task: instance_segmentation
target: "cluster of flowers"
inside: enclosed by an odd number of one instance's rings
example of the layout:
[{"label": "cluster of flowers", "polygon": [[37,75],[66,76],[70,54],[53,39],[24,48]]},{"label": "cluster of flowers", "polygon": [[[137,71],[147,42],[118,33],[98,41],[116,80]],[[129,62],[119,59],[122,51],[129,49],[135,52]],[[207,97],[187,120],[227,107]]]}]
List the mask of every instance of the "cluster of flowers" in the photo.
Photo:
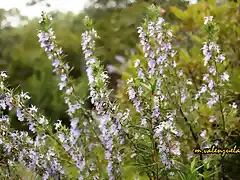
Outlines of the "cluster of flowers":
[{"label": "cluster of flowers", "polygon": [[[173,135],[179,136],[181,133],[176,127],[174,121],[176,114],[176,110],[169,107],[172,105],[168,95],[165,93],[164,89],[169,87],[164,87],[164,83],[169,81],[167,71],[176,67],[176,63],[173,59],[175,52],[171,45],[172,31],[167,29],[165,21],[163,18],[159,17],[156,21],[146,21],[144,25],[138,28],[138,31],[145,59],[147,59],[147,67],[138,59],[135,62],[135,68],[137,68],[138,74],[137,78],[133,79],[134,78],[129,79],[127,83],[129,86],[128,90],[129,98],[133,103],[136,111],[140,113],[141,125],[154,132],[153,139],[159,139],[158,145],[154,150],[158,150],[163,164],[170,169],[171,163],[167,155],[171,152],[176,155],[180,155],[179,142],[173,143]],[[146,97],[149,96],[149,92],[152,93],[151,99]],[[172,145],[170,148],[170,141]],[[139,80],[141,83],[139,86]]]},{"label": "cluster of flowers", "polygon": [[[198,136],[203,137],[203,142],[207,145],[213,142],[208,142],[206,128],[196,132],[191,125],[197,121],[190,119],[191,115],[195,117],[199,116],[199,106],[206,104],[213,114],[209,117],[209,122],[216,122],[221,125],[224,131],[228,130],[227,117],[236,115],[236,103],[229,107],[223,100],[227,92],[224,88],[230,76],[225,70],[227,62],[218,45],[210,39],[204,43],[202,50],[204,57],[203,65],[206,69],[206,73],[201,77],[203,83],[197,84],[185,73],[177,61],[176,52],[171,44],[173,35],[172,31],[168,29],[168,25],[162,17],[146,19],[143,25],[138,30],[140,41],[143,50],[144,58],[135,60],[136,76],[127,81],[129,99],[132,103],[139,116],[139,120],[133,121],[129,109],[122,110],[118,102],[112,96],[112,91],[108,89],[107,85],[109,77],[94,52],[96,47],[97,32],[92,27],[91,21],[87,16],[84,20],[89,29],[82,34],[82,48],[86,63],[86,69],[89,82],[90,99],[95,108],[94,110],[88,110],[84,105],[83,100],[78,98],[74,90],[73,81],[70,76],[70,66],[63,61],[64,55],[61,47],[57,46],[55,34],[51,26],[52,17],[43,13],[39,22],[43,28],[38,32],[39,42],[52,64],[54,73],[60,77],[59,90],[63,91],[63,96],[68,108],[67,113],[71,119],[70,128],[64,127],[59,119],[55,125],[56,133],[53,133],[46,117],[42,115],[34,105],[27,106],[27,102],[31,97],[26,93],[16,94],[6,86],[7,74],[1,71],[0,78],[1,82],[0,86],[2,93],[0,100],[1,110],[16,110],[16,115],[19,121],[29,126],[29,132],[37,136],[32,136],[26,131],[18,131],[11,128],[9,116],[2,114],[0,120],[0,149],[3,153],[4,165],[0,165],[0,174],[7,178],[11,177],[10,169],[20,163],[44,179],[52,178],[57,179],[92,179],[97,180],[105,177],[105,173],[100,169],[104,164],[97,153],[103,149],[107,163],[106,171],[110,180],[124,178],[123,170],[126,154],[123,147],[130,145],[133,154],[131,158],[136,157],[136,161],[141,160],[145,153],[150,151],[150,156],[146,154],[144,167],[149,167],[144,170],[150,178],[158,179],[160,170],[164,168],[168,169],[174,166],[176,160],[181,156],[181,145],[179,140],[182,136],[186,136],[190,133],[193,138],[195,146],[200,147],[202,143]],[[189,132],[182,132],[178,124],[182,119],[189,128]],[[205,17],[205,26],[212,26],[213,17]],[[73,175],[65,170],[70,166],[74,167],[78,174]]]},{"label": "cluster of flowers", "polygon": [[[89,86],[91,102],[95,106],[98,117],[99,115],[100,123],[99,127],[100,129],[100,137],[101,143],[105,151],[105,158],[108,162],[107,171],[110,179],[114,179],[114,177],[121,177],[121,170],[120,165],[122,161],[121,155],[119,149],[124,142],[124,139],[122,125],[128,117],[129,111],[124,112],[119,109],[118,103],[113,103],[110,99],[111,94],[111,90],[108,89],[107,84],[109,78],[107,74],[103,69],[100,62],[94,54],[95,46],[95,40],[98,36],[96,31],[89,25],[89,30],[82,34],[82,49],[85,57],[87,70],[86,69],[89,82]],[[91,25],[91,20],[86,16],[84,21],[87,26],[87,24]]]},{"label": "cluster of flowers", "polygon": [[[177,64],[177,53],[173,48],[171,42],[173,35],[172,31],[167,28],[168,27],[163,18],[159,17],[151,20],[147,19],[143,25],[138,28],[139,37],[143,52],[144,58],[135,60],[136,77],[128,79],[128,95],[140,117],[139,125],[145,128],[144,134],[148,134],[153,141],[152,144],[156,143],[159,145],[148,147],[153,151],[158,150],[162,163],[167,169],[172,167],[181,154],[180,150],[186,147],[198,148],[203,147],[211,147],[212,144],[219,145],[220,141],[222,146],[227,146],[226,137],[222,136],[219,132],[231,132],[231,122],[227,120],[232,118],[236,120],[237,106],[235,102],[226,102],[228,94],[227,87],[230,76],[226,70],[228,63],[223,53],[222,54],[219,47],[214,41],[211,35],[208,37],[207,41],[203,43],[202,52],[204,56],[202,68],[205,69],[205,73],[199,77],[194,77],[201,80],[197,82],[185,72],[179,61]],[[205,28],[209,30],[208,34],[214,34],[214,28],[213,16],[204,17],[204,22]],[[196,128],[196,124],[201,124],[203,107],[209,110],[208,118],[210,126],[206,127],[200,126]],[[178,128],[180,123],[185,123],[189,130],[183,132]],[[187,138],[192,137],[193,142],[192,146],[185,141],[180,140]],[[211,126],[213,122],[219,126],[219,130],[213,130]],[[142,137],[144,144],[148,144],[149,138]],[[203,157],[201,154],[200,159],[206,161],[208,160],[208,156]],[[141,156],[140,151],[133,155]],[[160,163],[154,158],[153,163]],[[179,141],[183,142],[182,146]]]},{"label": "cluster of flowers", "polygon": [[19,163],[23,164],[26,168],[34,171],[44,179],[48,179],[50,177],[59,178],[64,174],[64,170],[59,162],[59,155],[54,152],[54,147],[50,146],[47,146],[46,141],[47,134],[49,130],[47,126],[49,121],[43,115],[39,115],[38,110],[35,106],[31,105],[32,106],[27,109],[24,102],[30,98],[27,93],[23,93],[15,95],[11,91],[6,88],[5,83],[7,76],[5,72],[1,72],[0,76],[1,80],[1,90],[4,90],[4,94],[0,101],[2,111],[3,110],[11,110],[16,109],[18,120],[24,123],[28,124],[30,132],[37,133],[36,137],[34,139],[30,136],[28,132],[14,130],[10,127],[10,123],[8,115],[4,115],[2,114],[0,122],[1,131],[0,142],[3,151],[7,166],[4,168],[8,169],[6,176],[10,179],[11,175],[9,171],[9,167],[14,166]]}]

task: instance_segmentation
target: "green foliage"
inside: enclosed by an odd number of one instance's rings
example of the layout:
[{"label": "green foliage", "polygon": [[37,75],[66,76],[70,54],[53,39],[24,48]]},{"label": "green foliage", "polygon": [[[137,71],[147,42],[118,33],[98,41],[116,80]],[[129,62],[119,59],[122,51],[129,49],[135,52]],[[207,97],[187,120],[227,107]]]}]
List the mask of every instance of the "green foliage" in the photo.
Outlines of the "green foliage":
[{"label": "green foliage", "polygon": [[[201,83],[201,81],[198,77],[205,73],[206,71],[199,63],[203,58],[201,50],[200,50],[205,39],[201,38],[208,34],[208,39],[217,41],[225,53],[230,62],[229,66],[231,74],[232,80],[225,88],[230,90],[228,91],[235,93],[226,95],[228,96],[227,102],[239,101],[239,64],[238,66],[239,58],[239,31],[237,27],[239,22],[239,3],[229,2],[224,3],[221,5],[217,4],[213,1],[206,2],[202,1],[193,5],[189,5],[186,10],[182,10],[176,7],[171,7],[171,12],[180,20],[172,22],[171,27],[176,35],[176,40],[173,44],[177,44],[178,49],[178,62],[186,74],[190,75],[197,84]],[[210,134],[214,133],[216,131],[211,127],[214,125],[210,124],[207,117],[216,112],[210,111],[201,104],[199,110],[200,116],[196,115],[186,117],[194,124],[194,129],[198,132],[203,128],[207,128]],[[136,73],[133,67],[135,59],[139,59],[144,63],[143,52],[139,52],[131,57],[125,68],[125,72],[121,75],[124,82],[132,76],[136,78]],[[236,118],[229,116],[227,128],[234,134],[228,134],[229,144],[233,144],[239,140],[239,122],[236,122]],[[180,178],[191,179],[201,179],[203,175],[206,178],[212,179],[214,175],[217,178],[216,172],[209,171],[205,171],[205,174],[196,176],[199,173],[193,174],[187,164],[184,171],[183,169],[178,171],[182,173]],[[119,87],[117,95],[121,100],[121,102],[127,104],[128,100],[126,86],[125,82],[123,85]],[[210,15],[214,16],[214,21],[218,24],[202,27],[202,25],[205,17]],[[225,173],[230,177],[234,179],[233,177],[239,177],[235,174],[231,170]],[[188,129],[186,124],[182,123],[178,125],[187,131]],[[191,142],[185,139],[186,143],[184,147],[190,146]],[[192,148],[183,150],[187,153],[192,151]],[[212,164],[209,161],[211,167],[217,167],[217,164]],[[231,158],[232,163],[237,163],[238,161]],[[226,158],[226,161],[229,163],[230,159]],[[226,167],[229,170],[230,163]],[[215,123],[215,128],[219,128]],[[216,116],[221,116],[221,113]],[[138,119],[137,115],[135,119]],[[231,27],[233,28],[226,28]]]},{"label": "green foliage", "polygon": [[[122,72],[122,80],[126,81],[129,77],[137,75],[133,67],[135,59],[139,59],[146,64],[147,63],[139,47],[135,47],[138,40],[136,29],[139,25],[146,10],[148,2],[138,1],[124,8],[95,9],[91,7],[78,15],[58,13],[54,14],[54,25],[59,43],[63,46],[63,50],[67,54],[66,59],[75,69],[71,72],[78,95],[87,98],[88,88],[84,62],[81,50],[81,39],[80,34],[84,31],[83,22],[84,15],[92,16],[94,21],[88,22],[95,27],[101,37],[97,42],[99,47],[96,50],[97,54],[103,62],[104,65],[109,64],[115,64]],[[231,75],[231,81],[226,88],[236,93],[229,95],[229,101],[240,100],[240,73],[239,69],[240,57],[240,34],[239,25],[240,21],[239,10],[239,3],[229,2],[224,3],[220,6],[213,0],[206,1],[202,1],[197,4],[188,6],[186,10],[183,10],[184,4],[171,7],[171,12],[167,11],[165,17],[172,23],[171,27],[176,35],[176,44],[180,48],[178,54],[178,60],[185,73],[195,77],[203,74],[205,70],[197,63],[203,58],[200,49],[204,40],[201,37],[205,36],[209,29],[202,28],[203,21],[203,17],[212,14],[219,27],[218,34],[218,42],[229,59],[232,66]],[[69,118],[65,116],[66,107],[63,102],[57,86],[60,80],[52,75],[51,65],[47,58],[40,48],[36,38],[37,20],[32,20],[26,26],[14,28],[8,26],[0,29],[0,55],[1,69],[6,69],[11,78],[9,82],[12,87],[17,87],[20,83],[22,89],[30,93],[32,97],[31,103],[36,105],[51,119],[53,124],[57,119],[63,119],[65,124],[69,124]],[[198,171],[201,167],[198,159],[194,159],[190,164],[180,164],[180,168],[174,170],[178,175],[177,179],[188,180],[192,179],[196,180],[201,178],[210,179],[213,174],[218,172],[206,171],[202,176]],[[210,133],[214,133],[209,126],[207,117],[214,113],[203,106],[200,106],[200,117],[194,116],[187,117],[195,123],[197,132],[203,127],[207,127]],[[139,169],[131,167],[133,162],[130,158],[125,167],[126,177],[131,179],[139,177],[144,180],[149,178],[137,173]],[[124,85],[118,88],[117,95],[124,107],[134,108],[130,105],[126,94],[127,90]],[[234,174],[230,173],[231,169],[231,162],[237,163],[234,156],[227,159],[230,163],[227,167],[229,176],[238,179],[237,170]],[[139,164],[141,164],[140,172],[146,171],[152,168],[144,165],[149,163],[150,155],[148,159],[139,159]],[[235,122],[235,119],[230,116],[228,129],[239,129],[240,125]],[[156,85],[156,81],[143,85],[147,88],[154,94]],[[120,64],[115,59],[116,54],[125,57],[128,61],[124,64]],[[152,6],[150,9],[150,17],[154,19],[160,10]],[[229,136],[229,143],[236,142],[240,144],[235,137],[240,132],[233,132],[233,136]],[[148,154],[149,152],[144,151],[146,146],[143,142],[139,141],[137,146],[142,147],[142,154]],[[76,169],[69,167],[65,167],[72,175],[72,179],[77,174]],[[218,166],[210,162],[203,165],[205,169],[210,169],[210,166]],[[98,1],[97,3],[105,7],[108,1]],[[16,122],[12,122],[14,128],[19,128],[20,124]],[[4,21],[5,17],[0,11],[0,22]],[[181,126],[187,131],[187,125],[183,123],[178,126]],[[137,115],[133,118],[133,122],[139,121]],[[186,136],[186,145],[192,145]],[[100,151],[95,153],[102,157],[104,153]],[[161,6],[166,8],[170,3],[166,3]],[[172,5],[177,5],[175,1],[171,1]],[[203,124],[196,124],[200,119]],[[184,149],[187,153],[192,149]],[[135,50],[135,54],[131,53],[130,50]],[[201,79],[195,79],[198,84]],[[30,172],[25,172],[27,177]],[[22,173],[21,167],[17,167]],[[129,157],[130,153],[125,156]],[[176,17],[172,17],[173,13]],[[213,39],[217,37],[212,36]]]}]

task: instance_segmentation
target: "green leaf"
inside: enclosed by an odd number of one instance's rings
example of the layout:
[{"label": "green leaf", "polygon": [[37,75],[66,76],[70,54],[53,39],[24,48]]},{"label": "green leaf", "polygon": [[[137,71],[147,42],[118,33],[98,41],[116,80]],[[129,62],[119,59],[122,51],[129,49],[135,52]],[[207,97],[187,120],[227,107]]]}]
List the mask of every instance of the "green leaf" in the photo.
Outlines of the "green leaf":
[{"label": "green leaf", "polygon": [[175,7],[171,7],[170,9],[175,15],[175,17],[176,15],[179,19],[184,20],[186,19],[186,15],[185,12]]},{"label": "green leaf", "polygon": [[155,80],[153,85],[152,86],[152,91],[151,91],[153,95],[155,93],[157,80]]},{"label": "green leaf", "polygon": [[189,34],[193,41],[194,41],[200,44],[203,42],[202,39],[195,35],[191,34]]},{"label": "green leaf", "polygon": [[148,85],[144,83],[140,82],[140,84],[144,86],[146,88],[152,91],[152,90],[151,86]]},{"label": "green leaf", "polygon": [[191,172],[194,172],[194,170],[196,163],[196,159],[195,157],[191,163]]}]

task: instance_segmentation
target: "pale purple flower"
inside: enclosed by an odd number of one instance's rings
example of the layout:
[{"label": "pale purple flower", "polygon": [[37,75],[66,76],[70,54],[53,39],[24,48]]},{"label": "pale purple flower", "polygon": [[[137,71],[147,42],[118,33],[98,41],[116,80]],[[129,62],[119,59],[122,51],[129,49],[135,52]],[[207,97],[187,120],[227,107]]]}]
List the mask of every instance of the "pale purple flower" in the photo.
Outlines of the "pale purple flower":
[{"label": "pale purple flower", "polygon": [[211,74],[216,75],[216,68],[214,66],[210,66],[208,70]]},{"label": "pale purple flower", "polygon": [[81,108],[81,106],[78,102],[77,104],[70,104],[69,106],[68,113],[70,114],[74,114],[76,111],[77,110]]},{"label": "pale purple flower", "polygon": [[121,63],[122,64],[126,63],[125,62],[125,58],[123,56],[117,55],[116,54],[115,59]]},{"label": "pale purple flower", "polygon": [[218,97],[214,97],[212,98],[208,98],[208,102],[207,103],[210,109],[214,104],[216,104],[218,101]]},{"label": "pale purple flower", "polygon": [[58,84],[59,88],[59,90],[62,90],[66,85],[66,81],[62,82]]},{"label": "pale purple flower", "polygon": [[135,108],[137,112],[140,112],[140,108],[141,102],[140,101],[135,99],[133,102]]},{"label": "pale purple flower", "polygon": [[23,113],[22,110],[17,109],[17,116],[19,121],[23,121],[24,119]]},{"label": "pale purple flower", "polygon": [[134,99],[136,94],[134,89],[131,87],[128,89],[129,99],[132,100]]},{"label": "pale purple flower", "polygon": [[145,77],[143,73],[141,68],[139,68],[138,73],[138,77],[141,79],[145,80]]},{"label": "pale purple flower", "polygon": [[76,129],[79,121],[79,118],[75,118],[71,120],[71,127],[72,129]]},{"label": "pale purple flower", "polygon": [[167,54],[166,53],[161,55],[160,55],[157,60],[157,64],[163,64],[164,62],[167,58]]},{"label": "pale purple flower", "polygon": [[208,81],[209,75],[210,74],[204,74],[203,77],[203,81]]},{"label": "pale purple flower", "polygon": [[203,55],[206,55],[208,52],[208,46],[207,42],[202,43],[204,44],[202,48],[201,49],[203,53]]},{"label": "pale purple flower", "polygon": [[200,92],[201,94],[206,92],[207,90],[207,86],[204,84],[203,84],[200,90]]},{"label": "pale purple flower", "polygon": [[62,79],[60,80],[64,82],[65,80],[66,82],[67,76],[66,74],[62,74],[60,78]]},{"label": "pale purple flower", "polygon": [[205,54],[204,61],[204,66],[206,66],[208,62],[211,58],[212,57],[212,53],[210,52],[209,52]]},{"label": "pale purple flower", "polygon": [[221,63],[226,59],[224,55],[222,54],[221,54],[216,57],[216,61]]},{"label": "pale purple flower", "polygon": [[160,114],[159,109],[159,107],[156,107],[155,109],[154,107],[153,114],[152,113],[153,117],[157,118],[157,116],[158,118]]},{"label": "pale purple flower", "polygon": [[187,102],[186,101],[186,99],[187,97],[185,93],[182,93],[181,96],[181,103]]},{"label": "pale purple flower", "polygon": [[215,49],[216,45],[214,42],[210,42],[209,45],[209,49],[210,51]]},{"label": "pale purple flower", "polygon": [[155,32],[154,23],[152,22],[151,21],[148,25],[148,31],[150,36],[153,36]]},{"label": "pale purple flower", "polygon": [[29,121],[29,130],[35,133],[36,131],[36,127],[35,129],[36,126],[33,121]]},{"label": "pale purple flower", "polygon": [[162,17],[158,17],[157,24],[155,25],[159,27],[162,26],[162,25],[165,21]]},{"label": "pale purple flower", "polygon": [[143,95],[143,91],[141,86],[138,88],[138,92],[139,96],[142,96]]},{"label": "pale purple flower", "polygon": [[201,131],[200,135],[201,137],[205,137],[207,132],[208,131],[204,130],[202,131]]},{"label": "pale purple flower", "polygon": [[152,69],[155,67],[155,61],[152,59],[150,59],[150,61],[148,63],[149,68]]},{"label": "pale purple flower", "polygon": [[214,81],[213,80],[209,80],[208,86],[210,90],[212,90],[214,86]]},{"label": "pale purple flower", "polygon": [[66,90],[66,94],[70,95],[72,93],[73,89],[73,87],[71,87]]},{"label": "pale purple flower", "polygon": [[57,59],[53,61],[52,66],[56,68],[58,68],[60,64],[60,61]]},{"label": "pale purple flower", "polygon": [[162,44],[161,50],[166,51],[171,50],[172,49],[172,45],[169,43],[165,44]]},{"label": "pale purple flower", "polygon": [[178,72],[178,76],[181,77],[183,74],[183,70],[181,70]]},{"label": "pale purple flower", "polygon": [[216,117],[214,116],[210,116],[209,121],[212,122],[216,121]]},{"label": "pale purple flower", "polygon": [[144,117],[142,120],[141,118],[141,126],[146,127],[147,127],[147,121]]},{"label": "pale purple flower", "polygon": [[173,36],[172,30],[168,30],[167,33],[170,38]]}]

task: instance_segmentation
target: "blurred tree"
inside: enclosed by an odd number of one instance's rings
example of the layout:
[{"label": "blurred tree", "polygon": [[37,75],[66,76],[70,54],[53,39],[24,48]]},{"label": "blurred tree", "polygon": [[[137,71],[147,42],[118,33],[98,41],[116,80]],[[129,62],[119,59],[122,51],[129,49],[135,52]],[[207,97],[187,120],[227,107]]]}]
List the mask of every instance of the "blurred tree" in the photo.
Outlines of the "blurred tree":
[{"label": "blurred tree", "polygon": [[116,7],[117,8],[123,8],[135,3],[139,3],[152,4],[159,5],[163,8],[167,8],[169,5],[173,5],[175,6],[185,8],[188,3],[187,1],[175,0],[167,0],[169,1],[163,0],[89,0],[91,1],[93,6],[95,7],[108,8]]},{"label": "blurred tree", "polygon": [[[45,1],[47,0],[29,0],[29,3],[28,1],[26,5],[28,6],[32,6],[38,4],[36,3],[40,3]],[[46,6],[50,6],[50,4],[48,3],[46,3]]]}]

